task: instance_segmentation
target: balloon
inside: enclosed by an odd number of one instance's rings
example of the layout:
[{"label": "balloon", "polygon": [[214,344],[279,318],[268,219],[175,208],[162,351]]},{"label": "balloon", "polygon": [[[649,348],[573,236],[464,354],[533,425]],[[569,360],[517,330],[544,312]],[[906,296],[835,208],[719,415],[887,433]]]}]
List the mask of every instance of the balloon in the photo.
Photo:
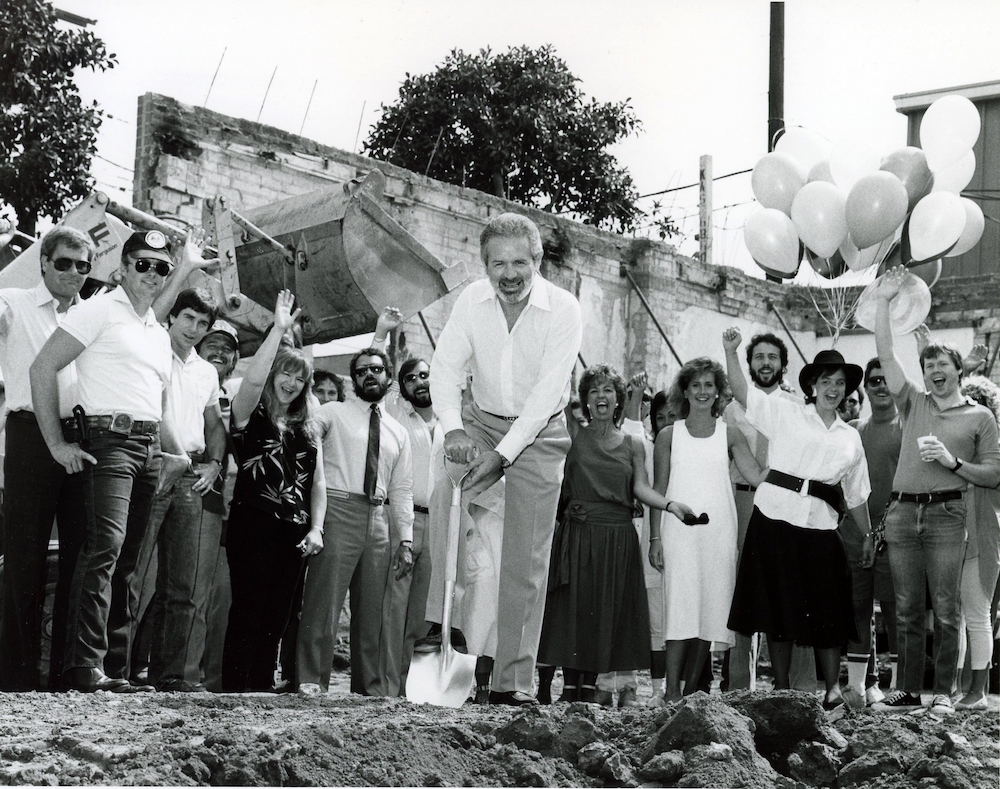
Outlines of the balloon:
[{"label": "balloon", "polygon": [[852,241],[861,249],[878,244],[893,233],[905,219],[907,213],[908,199],[907,191],[898,177],[889,172],[880,171],[862,177],[854,185],[847,197],[845,210],[847,225]]},{"label": "balloon", "polygon": [[845,192],[849,192],[856,182],[863,176],[878,170],[881,162],[881,157],[868,143],[861,141],[851,141],[839,145],[832,150],[830,158],[830,170],[834,183],[841,187]]},{"label": "balloon", "polygon": [[789,156],[797,162],[804,170],[808,171],[817,163],[828,158],[831,146],[829,142],[818,134],[801,127],[794,127],[786,130],[778,140],[774,148],[775,151]]},{"label": "balloon", "polygon": [[946,191],[958,194],[969,185],[975,173],[976,161],[974,151],[969,150],[961,159],[935,173],[933,179],[933,191]]},{"label": "balloon", "polygon": [[805,258],[816,273],[825,278],[830,279],[834,279],[840,276],[847,271],[847,267],[843,257],[839,251],[834,252],[831,256],[820,256],[807,247],[805,249]]},{"label": "balloon", "polygon": [[919,134],[922,148],[925,152],[930,169],[936,173],[961,159],[974,145],[979,136],[981,125],[980,114],[974,103],[965,97],[953,94],[938,99],[929,106],[921,120]]},{"label": "balloon", "polygon": [[940,258],[929,262],[909,267],[908,270],[927,284],[929,288],[932,288],[940,278],[942,271],[942,261]]},{"label": "balloon", "polygon": [[954,257],[965,253],[977,244],[983,234],[985,226],[985,219],[982,210],[978,204],[968,198],[959,198],[966,213],[966,223],[962,233],[952,250],[945,255],[945,257]]},{"label": "balloon", "polygon": [[767,208],[753,214],[748,218],[744,227],[744,237],[747,248],[758,265],[769,274],[784,278],[793,277],[797,271],[801,257],[799,240],[791,219],[782,211],[772,208]]},{"label": "balloon", "polygon": [[920,200],[909,218],[909,236],[911,253],[913,262],[923,263],[944,255],[951,250],[962,235],[966,222],[966,211],[959,197],[949,192],[933,192]]},{"label": "balloon", "polygon": [[907,213],[912,211],[918,201],[932,190],[932,185],[936,187],[936,179],[932,174],[926,162],[926,156],[921,149],[911,146],[906,146],[891,153],[883,159],[880,170],[892,173],[898,177],[907,191],[908,199]]},{"label": "balloon", "polygon": [[790,213],[791,205],[796,193],[806,184],[806,172],[793,158],[781,153],[773,152],[762,156],[753,169],[751,182],[753,193],[762,206],[771,209],[778,209],[786,214]]},{"label": "balloon", "polygon": [[791,217],[799,237],[808,249],[820,257],[825,258],[834,254],[847,234],[848,228],[845,216],[845,197],[842,191],[833,184],[822,181],[816,181],[805,185],[796,195],[791,208]]},{"label": "balloon", "polygon": [[835,183],[830,171],[830,163],[828,158],[817,163],[808,171],[807,182],[824,181],[831,183]]},{"label": "balloon", "polygon": [[892,234],[879,244],[870,246],[864,249],[858,249],[849,235],[840,246],[840,253],[849,269],[855,271],[866,269],[886,259],[898,245]]}]

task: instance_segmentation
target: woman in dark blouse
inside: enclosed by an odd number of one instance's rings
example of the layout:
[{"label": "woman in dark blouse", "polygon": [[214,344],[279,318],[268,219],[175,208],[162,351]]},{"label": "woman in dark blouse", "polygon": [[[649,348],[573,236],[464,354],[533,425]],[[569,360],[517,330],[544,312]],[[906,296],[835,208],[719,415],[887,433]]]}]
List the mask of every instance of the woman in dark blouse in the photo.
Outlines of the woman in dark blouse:
[{"label": "woman in dark blouse", "polygon": [[326,500],[321,447],[308,428],[311,365],[299,350],[280,347],[283,334],[293,325],[300,311],[291,312],[294,298],[287,289],[278,295],[273,327],[252,360],[232,404],[231,431],[239,465],[227,531],[227,552],[231,576],[232,600],[223,654],[222,689],[231,692],[271,690],[279,640],[288,619],[296,586],[305,567],[305,558],[321,549]]}]

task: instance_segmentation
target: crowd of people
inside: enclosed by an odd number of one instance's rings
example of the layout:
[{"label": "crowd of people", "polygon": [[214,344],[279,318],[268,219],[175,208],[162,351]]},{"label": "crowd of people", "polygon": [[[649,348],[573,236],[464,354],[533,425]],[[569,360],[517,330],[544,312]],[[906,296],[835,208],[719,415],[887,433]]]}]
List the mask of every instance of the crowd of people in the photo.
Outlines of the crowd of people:
[{"label": "crowd of people", "polygon": [[[759,634],[765,634],[776,688],[821,692],[825,709],[847,704],[903,711],[923,704],[928,600],[934,623],[932,710],[985,709],[1000,565],[1000,392],[951,347],[919,334],[922,381],[909,380],[895,353],[888,306],[900,287],[900,269],[886,274],[877,292],[876,355],[863,368],[826,349],[801,369],[798,395],[786,381],[788,348],[774,333],[757,334],[746,345],[735,327],[720,337],[725,364],[704,356],[685,362],[669,389],[653,394],[643,372],[627,380],[606,364],[586,368],[571,391],[584,330],[578,300],[539,275],[542,247],[538,228],[522,215],[502,214],[484,228],[479,243],[486,276],[461,292],[429,360],[408,357],[394,374],[385,341],[403,318],[391,305],[380,315],[373,344],[350,359],[351,398],[339,376],[314,369],[297,341],[294,296],[278,294],[272,326],[234,386],[241,339],[207,289],[184,287],[191,272],[210,264],[189,244],[176,264],[162,232],[137,230],[125,243],[115,286],[85,300],[78,298],[96,252],[89,236],[58,226],[40,242],[41,280],[35,288],[0,290],[0,357],[7,397],[2,597],[0,601],[0,690],[287,692],[310,696],[329,692],[342,609],[349,599],[351,691],[365,696],[405,695],[412,661],[445,645],[476,655],[475,702],[517,706],[551,702],[553,676],[562,668],[564,700],[637,706],[637,671],[650,670],[653,707],[713,686],[712,651],[724,653],[720,689],[755,689]],[[54,520],[58,528],[58,565],[47,671],[41,658],[46,556]],[[457,550],[449,553],[446,536],[452,479],[446,466],[461,468],[463,503]],[[874,600],[880,602],[890,651],[891,687],[880,688],[875,653]],[[444,579],[452,561],[458,566],[454,616],[444,616]],[[840,683],[841,656],[847,654],[848,683]]]}]

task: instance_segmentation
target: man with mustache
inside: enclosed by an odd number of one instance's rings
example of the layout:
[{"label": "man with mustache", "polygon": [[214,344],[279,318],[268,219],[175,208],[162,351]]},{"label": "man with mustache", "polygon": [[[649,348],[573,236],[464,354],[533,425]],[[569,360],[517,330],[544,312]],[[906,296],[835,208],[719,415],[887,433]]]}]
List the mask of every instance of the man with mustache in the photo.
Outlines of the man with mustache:
[{"label": "man with mustache", "polygon": [[[351,691],[364,695],[382,696],[398,694],[398,677],[394,688],[392,663],[398,663],[398,655],[390,653],[390,645],[401,640],[389,634],[390,624],[383,621],[385,596],[391,573],[397,580],[410,573],[413,565],[413,476],[410,441],[405,428],[385,411],[384,398],[389,388],[390,366],[386,353],[376,348],[366,348],[354,355],[349,368],[358,400],[325,403],[316,412],[317,431],[322,439],[327,491],[324,549],[309,556],[296,649],[298,691],[302,696],[328,692],[340,613],[349,590],[351,603]],[[393,528],[391,534],[384,506],[392,509]]]},{"label": "man with mustache", "polygon": [[[784,390],[781,386],[788,362],[788,350],[784,342],[772,333],[763,333],[753,337],[747,348],[747,360],[750,378],[756,388],[771,396],[785,397],[796,402],[801,402],[800,397]],[[748,637],[737,632],[735,646],[727,652],[724,674],[728,673],[728,689],[754,689],[756,680],[757,636]],[[744,409],[735,400],[726,407],[723,417],[729,427],[739,429],[747,439],[751,450],[761,467],[767,467],[768,440],[747,422]],[[738,536],[738,552],[742,549],[753,506],[755,488],[744,479],[733,461],[731,471],[737,510]],[[794,645],[792,652],[790,682],[793,689],[814,692],[816,687],[815,661],[812,648]]]},{"label": "man with mustache", "polygon": [[[544,606],[549,557],[565,459],[571,443],[563,410],[570,399],[570,381],[582,340],[581,310],[577,298],[538,275],[543,252],[539,228],[528,218],[509,212],[493,218],[480,235],[480,251],[487,278],[469,284],[459,296],[440,336],[431,365],[431,393],[445,434],[444,453],[451,462],[470,464],[463,488],[484,489],[504,475],[506,484],[497,621],[497,645],[490,703],[519,706],[538,703],[531,695]],[[472,401],[463,408],[462,392],[468,369],[472,374]]]}]

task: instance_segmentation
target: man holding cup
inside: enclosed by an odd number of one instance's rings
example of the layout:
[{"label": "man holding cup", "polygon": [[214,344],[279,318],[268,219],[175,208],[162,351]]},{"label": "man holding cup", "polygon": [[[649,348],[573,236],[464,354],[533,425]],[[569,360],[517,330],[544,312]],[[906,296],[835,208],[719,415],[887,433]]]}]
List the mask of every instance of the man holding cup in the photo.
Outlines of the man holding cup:
[{"label": "man holding cup", "polygon": [[921,706],[920,693],[924,672],[924,619],[925,583],[929,586],[934,617],[934,684],[931,711],[946,715],[954,711],[950,695],[957,668],[960,620],[960,585],[965,546],[966,489],[969,484],[992,488],[1000,484],[1000,452],[996,422],[991,412],[960,393],[962,355],[950,345],[931,343],[921,352],[922,386],[908,379],[894,353],[889,303],[899,293],[906,271],[898,266],[885,274],[878,288],[875,331],[878,354],[887,383],[902,417],[903,429],[900,455],[885,523],[885,533],[896,599],[899,661],[897,689],[875,708],[904,712]]}]

